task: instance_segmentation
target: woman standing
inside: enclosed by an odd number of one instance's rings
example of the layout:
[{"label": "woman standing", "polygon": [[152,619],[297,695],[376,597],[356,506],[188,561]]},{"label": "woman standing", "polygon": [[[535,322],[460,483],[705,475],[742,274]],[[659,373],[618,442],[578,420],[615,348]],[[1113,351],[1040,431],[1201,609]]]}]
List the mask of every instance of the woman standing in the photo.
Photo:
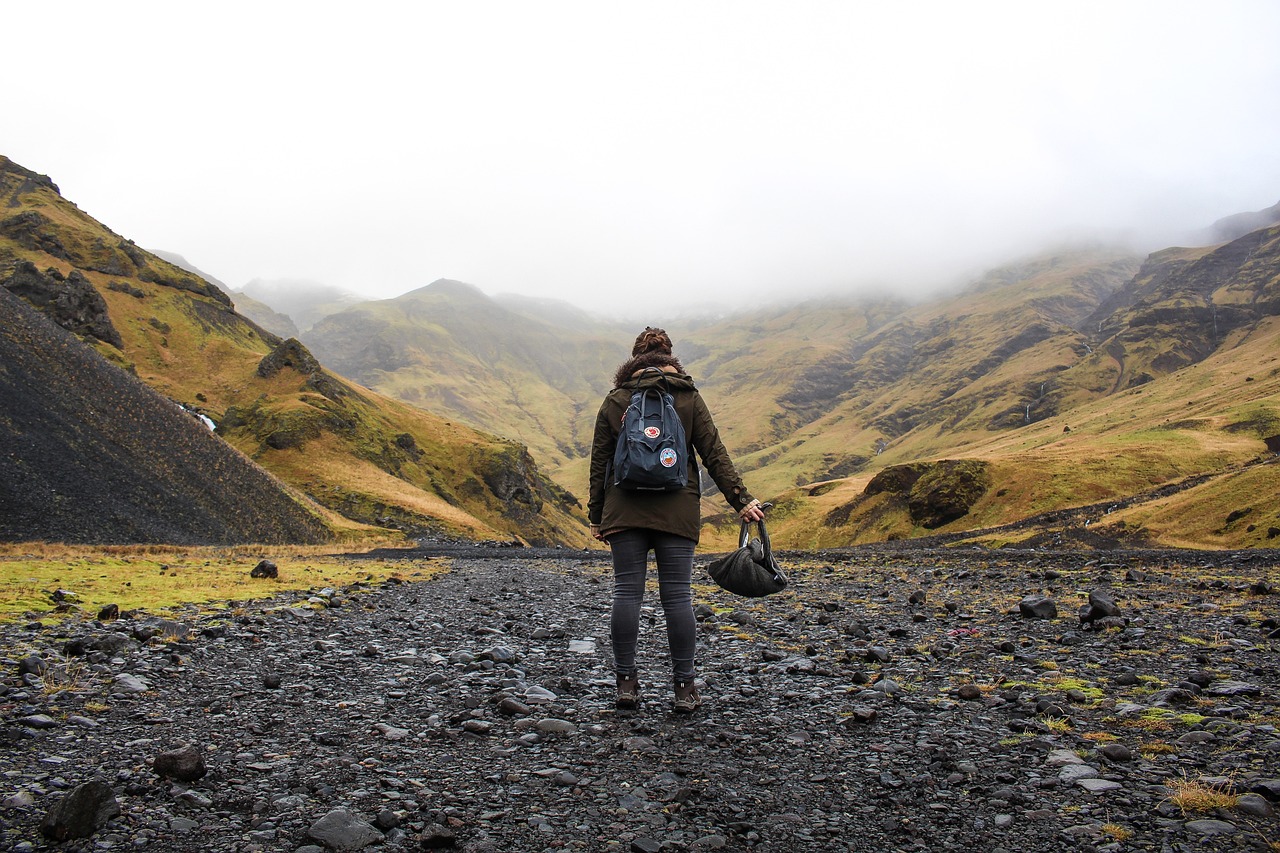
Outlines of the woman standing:
[{"label": "woman standing", "polygon": [[[665,616],[675,688],[674,711],[689,714],[702,703],[695,685],[696,625],[692,607],[691,582],[693,554],[700,532],[700,487],[694,450],[723,494],[745,522],[763,519],[760,503],[747,492],[723,445],[711,415],[694,384],[672,352],[672,341],[664,330],[648,327],[637,338],[630,358],[615,373],[613,390],[607,395],[597,415],[591,459],[588,515],[593,537],[610,544],[615,572],[610,628],[617,685],[617,708],[635,709],[639,698],[636,650],[649,551],[653,551],[657,565],[660,597]],[[689,484],[679,491],[631,491],[614,486],[610,469],[623,418],[634,392],[655,386],[671,393],[688,441]]]}]

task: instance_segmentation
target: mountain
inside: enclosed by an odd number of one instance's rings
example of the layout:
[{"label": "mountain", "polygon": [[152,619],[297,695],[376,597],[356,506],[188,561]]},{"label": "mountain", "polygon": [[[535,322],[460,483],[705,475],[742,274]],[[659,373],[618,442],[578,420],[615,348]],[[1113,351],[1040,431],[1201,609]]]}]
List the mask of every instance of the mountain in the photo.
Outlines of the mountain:
[{"label": "mountain", "polygon": [[215,285],[230,297],[237,312],[272,334],[282,338],[297,337],[299,331],[292,318],[285,314],[277,311],[266,304],[242,292],[235,292],[223,282],[192,264],[180,254],[158,250],[153,250],[154,255]]},{"label": "mountain", "polygon": [[[222,289],[132,244],[63,199],[53,181],[0,157],[0,278],[8,289],[82,337],[117,372],[136,376],[164,397],[215,421],[219,438],[327,510],[334,535],[356,535],[362,523],[470,539],[518,539],[537,544],[586,542],[583,515],[574,498],[543,476],[521,444],[466,427],[369,391],[330,373],[296,340],[282,340],[237,313]],[[137,426],[142,434],[164,435],[148,415]],[[158,491],[167,484],[146,479]],[[8,397],[0,399],[0,410],[7,411]]]},{"label": "mountain", "polygon": [[235,296],[269,307],[270,311],[288,316],[298,329],[305,331],[322,318],[361,301],[360,297],[335,286],[304,279],[252,279]]},{"label": "mountain", "polygon": [[[697,381],[752,491],[776,500],[774,535],[782,546],[823,547],[1004,526],[1074,508],[1073,523],[1089,523],[1090,541],[1172,542],[1202,546],[1265,545],[1279,520],[1256,508],[1251,523],[1224,525],[1218,507],[1228,493],[1241,509],[1260,505],[1235,485],[1259,476],[1253,465],[1266,455],[1277,399],[1273,376],[1251,366],[1269,362],[1277,269],[1272,229],[1264,227],[1217,246],[1160,251],[1146,258],[1100,245],[1052,251],[991,270],[962,290],[919,301],[831,298],[697,322],[655,317],[675,337],[677,353]],[[604,323],[577,311],[486,296],[469,286],[443,281],[396,300],[359,305],[319,322],[307,339],[337,369],[373,386],[502,434],[520,436],[563,488],[585,491],[587,442],[599,397],[637,330]],[[737,532],[721,501],[707,488],[704,535],[708,547],[729,544]],[[1101,501],[1113,511],[1107,521],[1142,518],[1111,534],[1087,508]],[[1037,534],[1034,524],[999,541],[1023,541]],[[1219,393],[1204,400],[1204,376],[1213,376]],[[1154,494],[1181,510],[1154,513]],[[1188,479],[1211,477],[1212,491]],[[1211,528],[1188,519],[1218,519]]]},{"label": "mountain", "polygon": [[[589,451],[595,413],[617,365],[627,358],[630,342],[603,323],[585,324],[577,312],[549,310],[546,303],[500,302],[471,285],[451,280],[440,280],[399,297],[357,305],[323,319],[302,337],[319,358],[338,372],[380,392],[522,442],[553,475],[567,463],[583,459]],[[585,482],[573,488],[585,494]]]}]

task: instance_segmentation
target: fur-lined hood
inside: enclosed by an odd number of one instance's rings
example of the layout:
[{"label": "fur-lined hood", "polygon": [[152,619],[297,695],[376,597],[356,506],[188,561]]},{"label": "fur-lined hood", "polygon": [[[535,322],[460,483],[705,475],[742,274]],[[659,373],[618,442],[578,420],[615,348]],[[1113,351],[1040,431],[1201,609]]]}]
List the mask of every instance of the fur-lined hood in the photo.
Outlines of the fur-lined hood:
[{"label": "fur-lined hood", "polygon": [[684,374],[684,369],[679,360],[672,355],[656,352],[649,352],[634,357],[623,363],[615,373],[614,382],[614,388],[621,388],[632,380],[634,374],[647,368],[654,367],[660,368],[669,373]]}]

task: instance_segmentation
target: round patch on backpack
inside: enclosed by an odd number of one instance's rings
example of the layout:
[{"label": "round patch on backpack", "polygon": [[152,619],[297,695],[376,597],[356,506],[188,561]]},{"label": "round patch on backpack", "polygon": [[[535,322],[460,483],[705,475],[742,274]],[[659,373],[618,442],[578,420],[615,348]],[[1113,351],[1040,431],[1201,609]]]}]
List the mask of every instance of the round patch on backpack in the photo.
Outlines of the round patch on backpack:
[{"label": "round patch on backpack", "polygon": [[668,448],[660,452],[659,460],[662,465],[669,468],[674,466],[678,462],[678,457],[675,450]]},{"label": "round patch on backpack", "polygon": [[662,431],[656,426],[649,426],[644,429],[644,435],[648,438],[653,439],[658,438]]}]

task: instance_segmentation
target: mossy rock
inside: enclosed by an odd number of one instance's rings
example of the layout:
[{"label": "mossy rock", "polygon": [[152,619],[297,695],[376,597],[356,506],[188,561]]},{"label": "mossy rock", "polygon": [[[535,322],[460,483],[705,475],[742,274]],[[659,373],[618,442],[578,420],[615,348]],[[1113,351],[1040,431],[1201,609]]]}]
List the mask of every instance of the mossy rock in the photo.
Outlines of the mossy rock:
[{"label": "mossy rock", "polygon": [[912,521],[928,529],[937,528],[964,516],[989,488],[990,480],[987,463],[976,460],[945,460],[932,465],[912,486],[907,502]]},{"label": "mossy rock", "polygon": [[864,489],[864,493],[867,497],[886,492],[896,494],[907,495],[913,488],[919,479],[934,466],[930,463],[912,463],[887,467],[875,475]]}]

